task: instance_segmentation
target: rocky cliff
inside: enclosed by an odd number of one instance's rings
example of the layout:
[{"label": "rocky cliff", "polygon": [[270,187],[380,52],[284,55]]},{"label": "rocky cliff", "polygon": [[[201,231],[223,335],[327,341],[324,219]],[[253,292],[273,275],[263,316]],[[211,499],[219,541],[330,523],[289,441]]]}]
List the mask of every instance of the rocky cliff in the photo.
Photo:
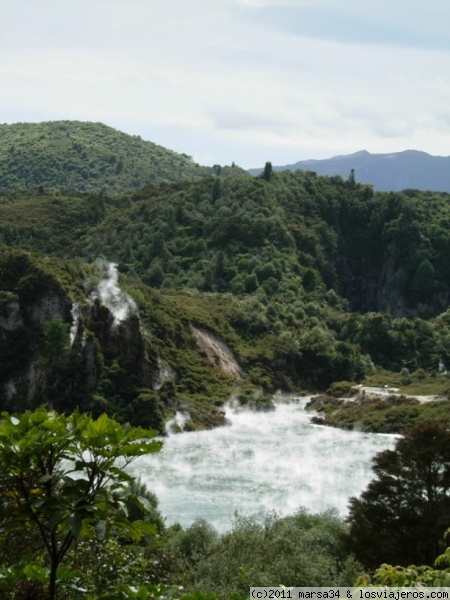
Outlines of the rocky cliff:
[{"label": "rocky cliff", "polygon": [[[197,392],[208,389],[208,374],[214,371],[226,394],[227,383],[241,378],[243,373],[228,347],[217,334],[185,324],[185,330],[175,333],[174,340],[169,339],[174,329],[169,320],[165,325],[167,332],[157,324],[152,332],[152,309],[147,310],[147,329],[141,319],[135,301],[119,287],[117,267],[109,263],[97,264],[99,279],[93,282],[86,277],[82,280],[65,272],[62,279],[58,261],[44,262],[28,253],[14,252],[0,262],[0,278],[3,288],[0,295],[0,410],[21,411],[45,403],[61,411],[71,411],[76,408],[96,415],[106,412],[121,420],[165,432],[165,421],[181,410],[191,415],[185,427],[194,428],[223,422],[223,415],[216,406],[218,397],[208,396],[209,407],[203,407],[205,399],[201,396],[201,404]],[[200,345],[194,350],[190,347],[193,334]]]}]

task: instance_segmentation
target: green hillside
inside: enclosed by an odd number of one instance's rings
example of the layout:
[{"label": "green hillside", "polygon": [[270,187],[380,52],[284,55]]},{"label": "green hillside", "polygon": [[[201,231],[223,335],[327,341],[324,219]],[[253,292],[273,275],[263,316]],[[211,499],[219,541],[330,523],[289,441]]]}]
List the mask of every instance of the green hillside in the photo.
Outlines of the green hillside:
[{"label": "green hillside", "polygon": [[[161,172],[168,156],[204,175],[198,180],[168,181],[118,193],[128,170],[110,173],[108,190],[76,191],[60,188],[59,171],[42,185],[0,191],[1,298],[0,331],[0,358],[4,367],[0,380],[0,404],[27,407],[46,400],[67,409],[77,405],[93,412],[104,410],[123,419],[146,420],[161,430],[165,419],[182,409],[192,414],[192,426],[210,426],[221,421],[217,407],[236,391],[247,402],[278,390],[323,390],[338,381],[396,381],[445,396],[450,388],[444,370],[450,367],[450,272],[447,259],[450,248],[450,207],[448,194],[407,190],[402,193],[375,193],[371,187],[337,177],[320,177],[311,172],[268,172],[255,178],[235,168],[209,170],[194,166],[190,160],[161,149],[161,160],[154,158]],[[97,305],[92,296],[109,260],[119,266],[121,288],[132,297],[137,309],[116,329],[110,307]],[[133,142],[140,148],[148,144],[100,125],[66,123],[44,124],[48,131],[40,141],[43,157],[49,157],[62,140],[72,148],[71,136],[85,132],[93,145],[93,131]],[[47,323],[60,319],[66,332],[75,325],[74,306],[79,313],[79,331],[70,345],[65,341],[61,360],[49,370],[46,343]],[[220,344],[225,344],[239,365],[232,376],[220,367]],[[169,392],[159,387],[160,373],[170,372]],[[129,165],[143,158],[135,151],[129,158]],[[203,347],[205,331],[212,347]],[[23,126],[27,134],[36,126]]]},{"label": "green hillside", "polygon": [[223,415],[216,408],[227,400],[238,382],[211,364],[195,343],[191,325],[216,332],[233,347],[238,338],[227,321],[227,313],[231,312],[232,302],[220,299],[193,298],[188,294],[162,294],[137,282],[122,282],[132,296],[121,293],[124,303],[129,297],[131,309],[125,319],[119,319],[110,304],[99,296],[97,285],[108,277],[104,262],[88,264],[78,259],[63,261],[17,249],[4,252],[0,259],[0,410],[18,410],[35,407],[44,401],[60,411],[70,412],[76,407],[96,415],[106,412],[119,420],[148,426],[164,433],[164,422],[179,410],[190,411],[189,427],[209,427],[223,423]]},{"label": "green hillside", "polygon": [[[0,410],[17,414],[11,418],[2,413],[0,588],[3,599],[44,598],[49,574],[57,579],[61,598],[172,598],[182,600],[245,599],[250,586],[278,582],[311,586],[369,584],[370,578],[353,554],[368,568],[397,557],[404,548],[426,549],[432,559],[442,545],[447,523],[434,517],[448,515],[448,428],[450,424],[450,194],[407,190],[400,193],[379,193],[351,178],[321,177],[311,172],[273,172],[268,162],[262,176],[253,177],[235,167],[207,169],[194,164],[190,159],[101,125],[66,122],[0,126]],[[367,431],[403,433],[394,450],[379,454],[373,465],[377,477],[358,500],[353,497],[347,524],[331,512],[313,516],[302,509],[284,519],[268,514],[264,520],[235,514],[230,532],[220,535],[203,519],[186,528],[165,526],[154,496],[140,480],[131,481],[125,497],[113,479],[105,479],[115,495],[86,496],[84,486],[103,482],[102,470],[93,465],[109,464],[116,476],[121,470],[115,459],[129,425],[106,424],[105,413],[121,423],[165,433],[217,427],[226,423],[224,404],[233,399],[255,410],[271,410],[277,390],[313,394],[314,423]],[[372,580],[387,585],[447,582],[448,572],[408,566],[406,571],[383,564]],[[89,413],[97,422],[82,417],[101,462],[91,451],[79,454],[74,439],[86,439],[54,413],[27,412],[42,406],[64,414]],[[68,460],[76,451],[75,472],[88,458],[87,477],[73,477],[54,458]],[[61,540],[68,553],[59,570],[48,570],[50,554]],[[136,447],[127,440],[119,456],[131,458]],[[104,517],[96,524],[90,511],[94,503]],[[429,498],[430,464],[438,470]],[[409,564],[417,555],[406,553],[398,564]],[[49,531],[54,542],[42,545]]]},{"label": "green hillside", "polygon": [[[45,190],[52,189],[87,192],[120,193],[148,185],[184,180],[194,180],[209,176],[218,170],[199,166],[189,156],[168,150],[151,142],[142,140],[139,136],[131,136],[100,123],[69,121],[7,124],[0,125],[0,190],[37,189]],[[223,173],[231,172],[231,168],[224,167]],[[236,174],[242,170],[234,168]]]},{"label": "green hillside", "polygon": [[353,313],[381,312],[394,317],[434,317],[446,310],[450,301],[450,271],[447,258],[450,247],[448,194],[408,190],[402,193],[374,193],[370,187],[334,177],[319,177],[312,173],[272,173],[270,182],[260,177],[209,177],[198,182],[188,181],[147,187],[125,196],[111,197],[104,194],[13,192],[0,193],[0,241],[7,246],[29,246],[41,252],[67,258],[79,256],[91,262],[101,254],[119,264],[122,272],[130,273],[154,288],[188,288],[206,292],[232,293],[238,296],[256,293],[271,298],[279,294],[294,294],[299,302],[312,293],[339,306],[343,299]]}]

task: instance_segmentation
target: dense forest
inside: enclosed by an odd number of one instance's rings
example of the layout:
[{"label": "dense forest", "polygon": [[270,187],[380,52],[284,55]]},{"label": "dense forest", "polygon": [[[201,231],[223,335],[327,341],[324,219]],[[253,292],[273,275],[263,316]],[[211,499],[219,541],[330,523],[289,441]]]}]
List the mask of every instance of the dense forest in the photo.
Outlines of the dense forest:
[{"label": "dense forest", "polygon": [[[12,125],[0,124],[0,190],[49,189],[65,189],[71,191],[121,193],[150,184],[154,185],[181,180],[198,180],[217,172],[218,166],[214,169],[200,166],[186,154],[180,154],[142,139],[138,136],[131,136],[100,123],[91,123],[71,121],[57,121],[44,123],[21,123]],[[224,167],[223,173],[236,175],[243,170]]]},{"label": "dense forest", "polygon": [[[103,411],[137,423],[147,412],[146,423],[162,431],[165,419],[182,406],[189,406],[193,417],[190,427],[211,426],[221,421],[219,406],[235,388],[244,400],[251,399],[256,387],[269,394],[277,390],[324,390],[338,381],[373,381],[400,387],[404,392],[446,395],[448,388],[445,372],[450,362],[450,335],[447,311],[450,291],[450,275],[446,258],[450,244],[448,194],[426,192],[376,193],[368,186],[356,183],[351,173],[348,179],[319,177],[309,172],[273,172],[269,165],[260,177],[245,175],[235,166],[239,176],[210,175],[198,181],[167,182],[117,194],[114,183],[108,192],[74,192],[56,185],[47,191],[29,181],[25,190],[4,189],[0,193],[1,286],[3,319],[2,369],[0,403],[3,408],[35,406],[45,399],[55,399],[59,408],[81,406],[84,410]],[[122,289],[134,299],[136,311],[116,328],[107,305],[91,302],[100,281],[107,276],[107,261],[117,264]],[[225,343],[242,370],[237,378],[209,360],[191,328],[200,328]],[[48,327],[59,320],[61,339],[56,361],[49,361]],[[79,312],[78,333],[70,343],[69,330],[75,323],[74,310]],[[137,359],[142,362],[139,372],[128,372]],[[170,373],[163,382],[155,383],[162,372]],[[97,139],[99,126],[93,125],[92,138]],[[18,126],[19,139],[25,126]]]},{"label": "dense forest", "polygon": [[[450,301],[450,207],[448,194],[409,190],[379,193],[354,178],[320,177],[312,172],[274,172],[269,161],[260,176],[251,176],[237,166],[202,168],[189,158],[99,124],[64,121],[53,123],[0,125],[0,409],[18,416],[45,408],[67,418],[76,411],[164,434],[166,421],[180,411],[190,414],[184,429],[210,428],[224,423],[223,406],[231,396],[256,409],[271,409],[273,392],[280,389],[297,393],[328,392],[320,398],[321,422],[352,428],[356,422],[371,431],[407,432],[416,425],[413,441],[432,419],[449,425]],[[205,522],[166,531],[157,512],[157,501],[145,487],[129,496],[145,498],[137,503],[138,520],[150,520],[159,530],[157,541],[148,532],[137,546],[121,538],[117,522],[114,536],[99,542],[89,527],[72,559],[90,563],[79,586],[90,593],[61,592],[61,598],[156,598],[160,592],[117,590],[109,596],[100,595],[104,576],[87,556],[95,548],[108,564],[122,564],[123,581],[186,586],[191,598],[241,598],[250,584],[350,585],[361,575],[397,554],[364,555],[361,535],[372,536],[370,502],[381,491],[375,486],[363,500],[353,502],[352,529],[334,514],[312,515],[302,512],[285,519],[270,518],[264,525],[238,517],[233,531],[221,537]],[[7,577],[16,577],[11,599],[39,598],[46,559],[42,553],[42,564],[16,574],[12,560]],[[397,391],[386,401],[363,398],[349,406],[345,399],[357,385],[394,387]],[[444,552],[441,539],[449,524],[444,518],[425,551],[404,559],[419,562]],[[393,461],[411,459],[409,446],[379,460],[377,475]],[[70,546],[81,533],[82,519],[66,513]],[[1,486],[4,499],[21,480],[3,469]],[[446,431],[427,430],[441,450]],[[279,553],[296,535],[298,554]],[[413,396],[435,395],[435,402],[419,403]],[[439,509],[445,511],[446,483],[435,483],[444,493]],[[51,480],[44,472],[32,490]],[[228,576],[221,575],[225,557],[230,561]],[[27,464],[33,469],[35,449],[31,447]],[[32,513],[35,509],[30,496],[23,501]],[[4,506],[0,521],[6,524],[9,514]],[[413,540],[422,529],[410,526]],[[61,518],[47,515],[53,525]]]}]

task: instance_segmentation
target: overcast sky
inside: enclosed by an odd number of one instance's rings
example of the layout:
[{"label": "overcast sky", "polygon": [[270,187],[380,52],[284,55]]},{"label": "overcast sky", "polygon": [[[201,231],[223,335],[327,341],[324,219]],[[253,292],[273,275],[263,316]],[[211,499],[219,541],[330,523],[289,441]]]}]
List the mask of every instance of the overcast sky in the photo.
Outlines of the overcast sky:
[{"label": "overcast sky", "polygon": [[371,152],[393,152],[412,148],[443,156],[450,156],[450,0],[0,0],[0,122],[10,123],[70,119],[101,122],[193,157],[202,164],[237,164],[246,168],[261,166],[267,161],[280,165],[311,158],[326,158],[365,149]]}]

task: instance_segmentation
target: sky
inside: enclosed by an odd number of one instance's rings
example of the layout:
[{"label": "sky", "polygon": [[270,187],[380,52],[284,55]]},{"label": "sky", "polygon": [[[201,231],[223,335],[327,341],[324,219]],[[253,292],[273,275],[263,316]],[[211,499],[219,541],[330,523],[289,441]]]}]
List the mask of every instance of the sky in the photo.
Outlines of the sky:
[{"label": "sky", "polygon": [[260,167],[267,161],[280,165],[356,152],[364,149],[374,153],[396,152],[408,149],[421,150],[435,155],[450,156],[450,0],[0,0],[0,123],[33,122],[68,119],[100,122],[179,152],[187,153],[202,165],[235,163],[245,168]]}]

